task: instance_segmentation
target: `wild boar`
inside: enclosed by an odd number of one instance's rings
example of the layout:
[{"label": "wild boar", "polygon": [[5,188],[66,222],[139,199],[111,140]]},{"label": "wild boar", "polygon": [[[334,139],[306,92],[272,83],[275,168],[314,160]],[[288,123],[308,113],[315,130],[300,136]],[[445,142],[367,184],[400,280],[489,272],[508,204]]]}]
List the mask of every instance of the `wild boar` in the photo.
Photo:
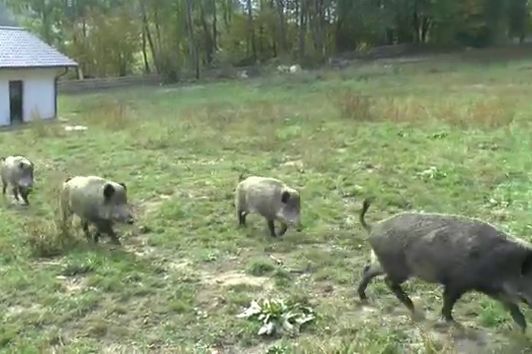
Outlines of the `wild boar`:
[{"label": "wild boar", "polygon": [[[272,237],[280,236],[284,235],[288,228],[288,225],[295,226],[300,230],[302,226],[300,222],[300,195],[298,191],[288,186],[280,180],[272,178],[255,176],[250,176],[245,179],[241,176],[235,191],[235,204],[239,226],[246,226],[246,216],[251,213],[256,213],[262,216],[266,219],[269,230]],[[281,230],[276,235],[274,221],[276,220],[281,223]]]},{"label": "wild boar", "polygon": [[1,164],[1,176],[3,188],[3,194],[5,196],[8,185],[11,185],[13,194],[16,200],[20,200],[19,195],[21,196],[26,205],[29,205],[28,195],[32,191],[34,180],[34,166],[32,162],[25,157],[16,155],[18,156],[9,156],[0,158]]},{"label": "wild boar", "polygon": [[385,274],[385,283],[400,301],[415,315],[414,305],[400,285],[410,278],[415,277],[430,283],[438,283],[443,285],[443,306],[441,310],[441,320],[447,323],[455,323],[452,314],[453,305],[468,291],[477,291],[501,302],[524,332],[527,326],[526,321],[518,305],[521,301],[531,307],[532,301],[532,246],[516,238],[512,238],[488,223],[468,217],[442,214],[409,212],[399,213],[381,221],[373,226],[368,225],[363,218],[370,205],[370,200],[365,200],[359,218],[362,225],[369,234],[372,261],[365,268],[357,291],[361,300],[366,300],[365,290],[370,280],[377,276]]},{"label": "wild boar", "polygon": [[90,240],[89,223],[95,225],[97,230],[93,239],[96,244],[102,232],[108,235],[114,244],[121,244],[112,227],[115,222],[130,224],[134,224],[134,218],[128,204],[127,195],[127,186],[123,183],[119,183],[96,176],[74,176],[76,177],[67,178],[63,184],[61,194],[61,208],[64,225],[70,225],[74,214],[78,216],[81,220],[81,226],[88,240]]}]

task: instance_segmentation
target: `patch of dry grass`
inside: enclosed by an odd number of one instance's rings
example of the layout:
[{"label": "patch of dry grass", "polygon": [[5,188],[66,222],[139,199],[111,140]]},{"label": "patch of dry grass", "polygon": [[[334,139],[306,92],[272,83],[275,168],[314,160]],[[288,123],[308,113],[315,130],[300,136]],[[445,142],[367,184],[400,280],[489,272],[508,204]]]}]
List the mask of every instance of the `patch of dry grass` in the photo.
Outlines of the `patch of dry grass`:
[{"label": "patch of dry grass", "polygon": [[403,96],[374,97],[351,90],[341,90],[333,94],[331,100],[340,117],[350,120],[361,121],[389,121],[397,123],[431,122],[436,121],[443,122],[456,127],[468,129],[473,128],[495,129],[508,126],[513,123],[516,116],[515,101],[507,98],[488,96],[476,97],[463,103],[463,97],[451,96],[429,101],[425,97]]},{"label": "patch of dry grass", "polygon": [[333,92],[329,95],[331,101],[338,111],[338,113],[341,118],[359,121],[372,121],[376,119],[372,111],[372,109],[375,104],[374,99],[368,95],[364,95],[350,89],[345,90],[340,90]]},{"label": "patch of dry grass", "polygon": [[23,229],[28,238],[28,242],[32,255],[39,258],[47,258],[62,255],[76,244],[75,240],[71,236],[70,231],[61,220],[45,220],[33,219],[25,222]]},{"label": "patch of dry grass", "polygon": [[87,107],[84,111],[80,120],[84,123],[91,126],[99,126],[109,130],[117,131],[131,128],[135,120],[136,116],[135,112],[129,103],[118,99],[108,98],[100,99]]}]

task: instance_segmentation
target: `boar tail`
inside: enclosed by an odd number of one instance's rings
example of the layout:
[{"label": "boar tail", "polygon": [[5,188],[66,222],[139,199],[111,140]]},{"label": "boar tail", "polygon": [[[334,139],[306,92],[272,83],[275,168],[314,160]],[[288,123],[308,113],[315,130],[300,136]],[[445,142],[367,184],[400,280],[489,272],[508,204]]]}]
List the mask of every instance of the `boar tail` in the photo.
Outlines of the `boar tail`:
[{"label": "boar tail", "polygon": [[367,224],[364,217],[371,204],[372,200],[371,198],[368,198],[364,199],[361,211],[359,215],[359,220],[362,226],[368,233],[371,232],[371,228],[372,229],[371,225]]},{"label": "boar tail", "polygon": [[240,182],[245,179],[245,175],[243,171],[242,173],[240,173],[238,178],[238,182]]}]

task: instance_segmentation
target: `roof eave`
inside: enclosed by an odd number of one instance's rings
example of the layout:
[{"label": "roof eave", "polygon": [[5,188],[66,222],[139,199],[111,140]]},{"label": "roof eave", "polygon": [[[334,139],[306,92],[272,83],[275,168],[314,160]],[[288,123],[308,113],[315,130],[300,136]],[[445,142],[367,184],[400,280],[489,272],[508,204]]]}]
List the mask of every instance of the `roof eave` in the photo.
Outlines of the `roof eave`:
[{"label": "roof eave", "polygon": [[17,66],[0,66],[0,70],[5,69],[47,69],[71,67],[79,67],[79,64],[75,63],[73,64],[68,64],[48,65],[37,65]]}]

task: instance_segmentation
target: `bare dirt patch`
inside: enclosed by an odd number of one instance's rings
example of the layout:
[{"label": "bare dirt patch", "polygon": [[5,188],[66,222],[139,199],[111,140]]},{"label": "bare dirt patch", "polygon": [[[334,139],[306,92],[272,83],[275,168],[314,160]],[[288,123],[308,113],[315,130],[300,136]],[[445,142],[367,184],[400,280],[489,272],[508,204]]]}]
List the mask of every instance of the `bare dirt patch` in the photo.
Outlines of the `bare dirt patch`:
[{"label": "bare dirt patch", "polygon": [[246,274],[242,272],[234,271],[230,271],[226,272],[213,275],[207,273],[202,276],[202,282],[209,285],[218,285],[223,287],[239,285],[246,285],[263,288],[269,290],[273,289],[273,284],[270,278],[266,277],[256,276],[251,276]]},{"label": "bare dirt patch", "polygon": [[149,199],[150,200],[141,201],[139,208],[139,209],[144,215],[150,214],[158,210],[164,202],[172,198],[174,194],[160,194],[157,198]]},{"label": "bare dirt patch", "polygon": [[30,306],[15,305],[8,307],[6,315],[6,319],[13,318],[22,315],[20,314],[36,313],[40,312],[42,310],[42,306],[39,304],[34,303]]},{"label": "bare dirt patch", "polygon": [[156,252],[156,248],[148,245],[147,242],[148,242],[146,237],[128,237],[128,244],[124,246],[125,250],[134,254],[139,257],[146,257],[150,256]]},{"label": "bare dirt patch", "polygon": [[[456,326],[443,324],[437,319],[429,317],[430,315],[423,311],[423,319],[419,320],[414,323],[407,312],[400,308],[395,308],[390,315],[395,321],[399,321],[412,327],[411,334],[413,338],[417,338],[420,340],[415,340],[416,345],[426,345],[427,340],[433,344],[438,344],[444,348],[444,353],[450,350],[454,353],[460,354],[481,353],[486,351],[494,343],[494,338],[490,338],[486,332],[475,329],[472,323],[465,322],[461,322]],[[370,305],[364,304],[356,308],[357,317],[364,322],[372,322],[381,312],[381,310]]]}]

